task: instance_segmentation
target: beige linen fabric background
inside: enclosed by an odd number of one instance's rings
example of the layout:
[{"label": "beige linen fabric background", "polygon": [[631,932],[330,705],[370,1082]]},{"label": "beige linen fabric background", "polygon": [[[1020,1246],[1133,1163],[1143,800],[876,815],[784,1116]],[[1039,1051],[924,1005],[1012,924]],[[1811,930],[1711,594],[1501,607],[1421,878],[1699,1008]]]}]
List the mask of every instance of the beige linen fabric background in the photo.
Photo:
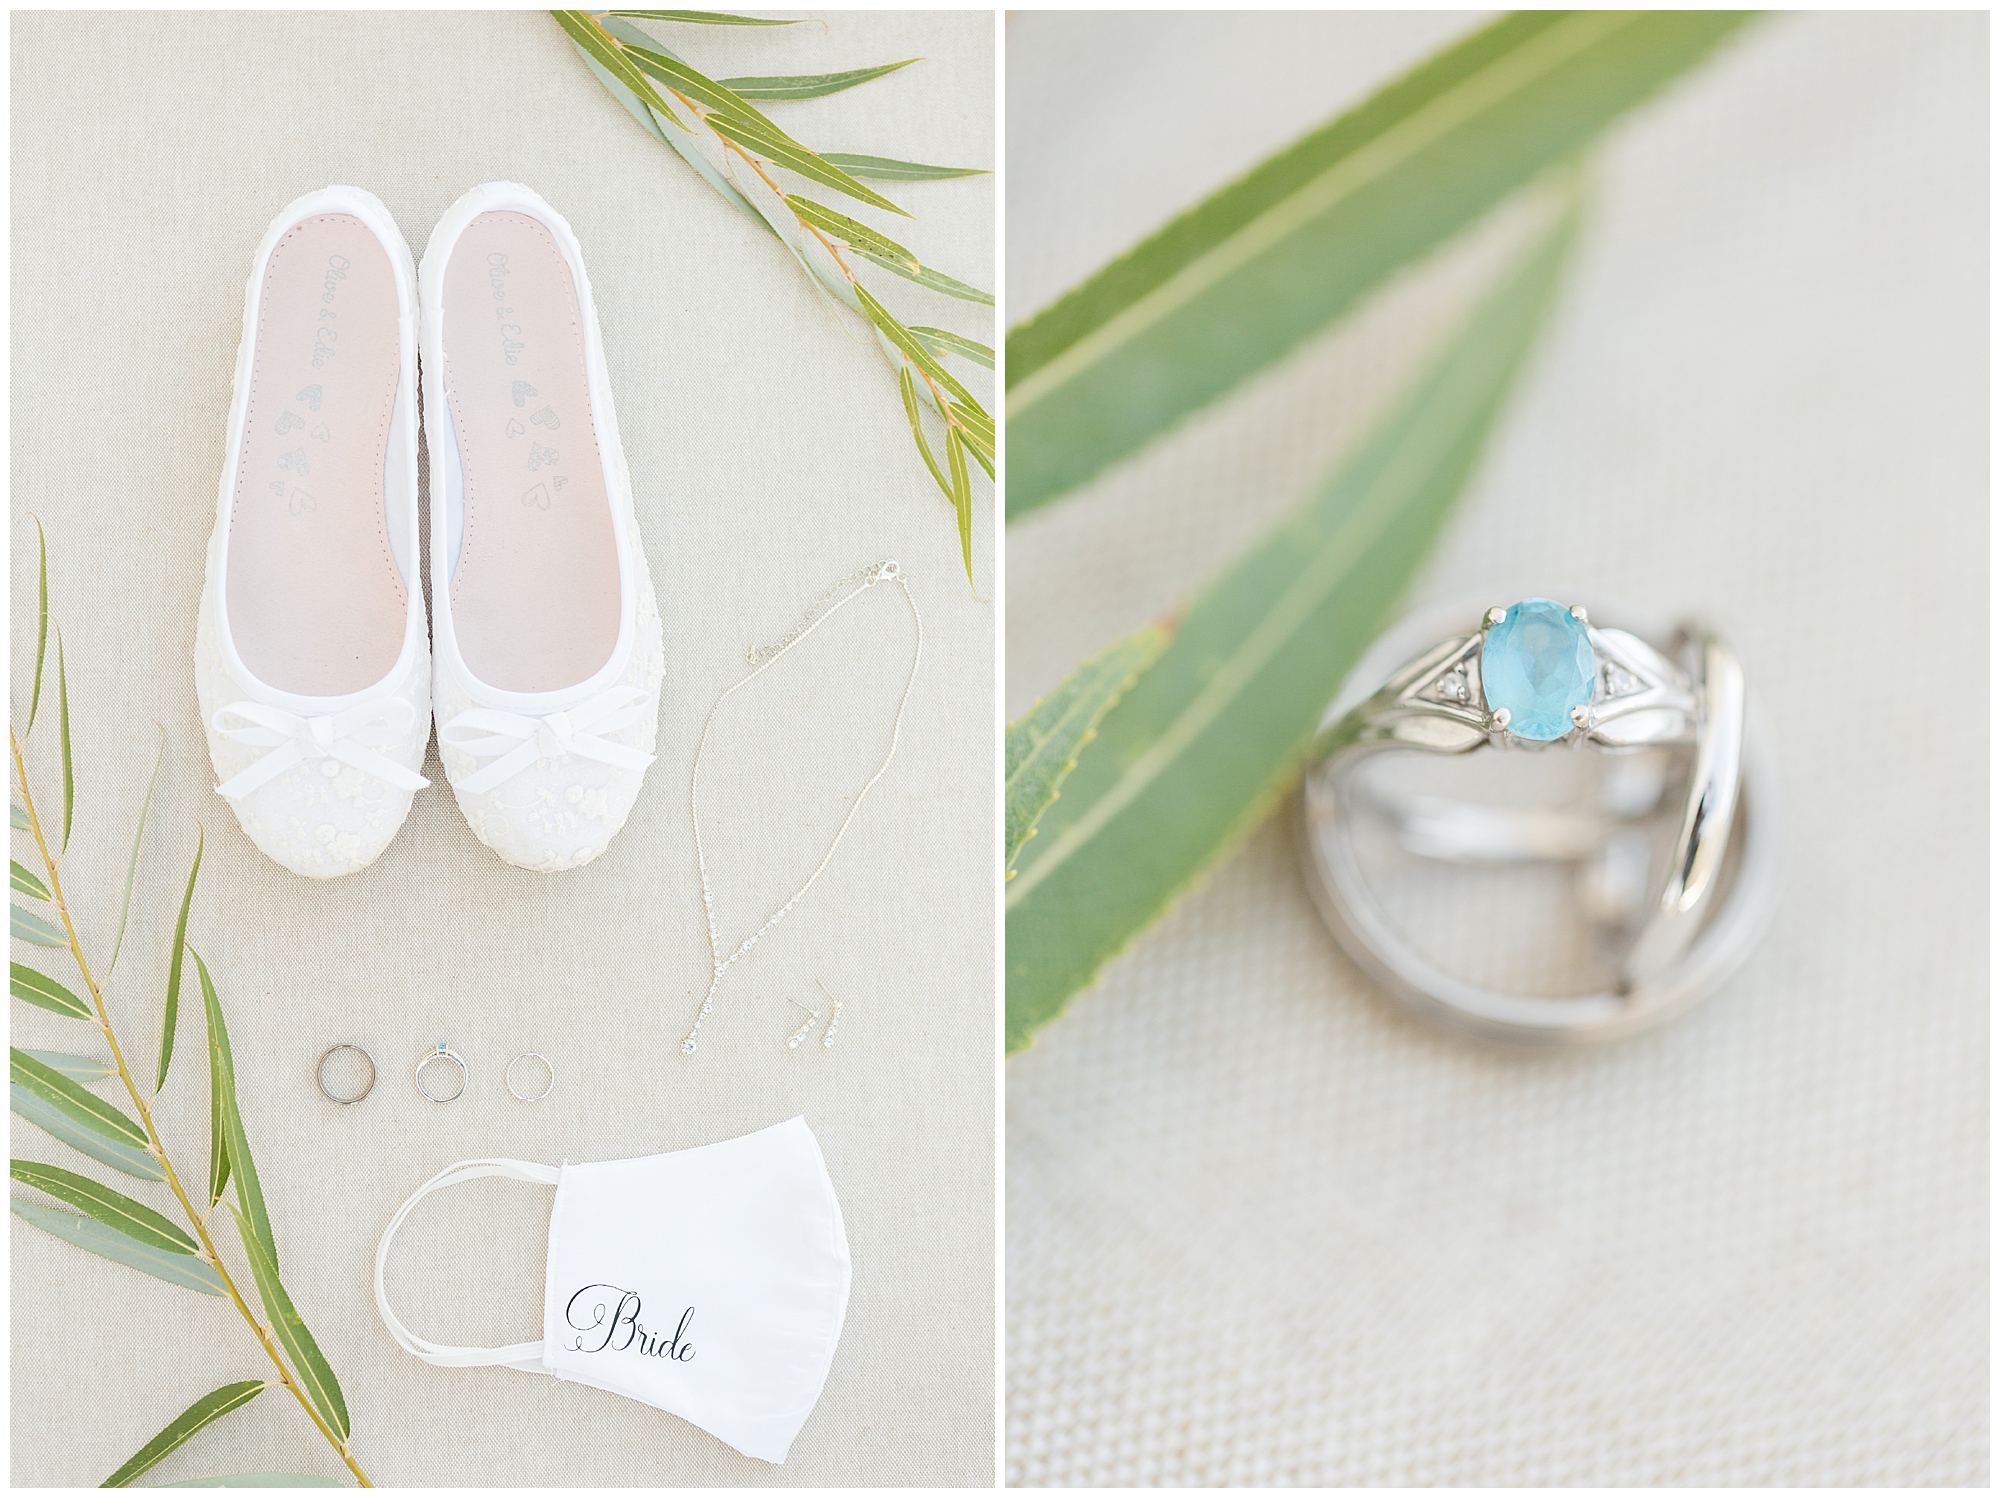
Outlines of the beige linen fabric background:
[{"label": "beige linen fabric background", "polygon": [[[1287,827],[1268,825],[1008,1066],[1008,1480],[1019,1483],[1979,1484],[1987,1479],[1987,22],[1981,15],[1839,15],[1768,18],[1616,135],[1599,158],[1592,222],[1550,330],[1413,602],[1470,593],[1490,603],[1578,584],[1656,611],[1700,610],[1735,638],[1783,759],[1793,863],[1776,925],[1742,972],[1701,1009],[1657,1034],[1596,1055],[1525,1058],[1486,1051],[1399,1019],[1336,949],[1302,888]],[[1184,206],[1477,22],[1467,15],[1019,15],[1009,25],[1009,318],[1029,314]],[[1282,514],[1392,396],[1466,303],[1475,245],[1397,284],[1357,321],[1078,495],[1009,529],[1008,715],[1016,715],[1076,661],[1180,599]]]},{"label": "beige linen fabric background", "polygon": [[[209,838],[190,936],[213,968],[229,1016],[245,1109],[292,1293],[344,1384],[358,1457],[377,1483],[448,1485],[988,1483],[994,1479],[992,628],[991,585],[968,589],[950,513],[914,454],[890,369],[860,330],[834,316],[786,253],[637,126],[595,82],[546,13],[19,14],[13,19],[13,695],[24,709],[32,650],[34,511],[48,524],[53,602],[67,642],[80,803],[67,877],[101,958],[159,721],[168,747],[112,1002],[136,1062],[150,1077],[174,911],[201,820]],[[567,215],[586,250],[668,645],[660,753],[630,822],[602,860],[556,877],[512,870],[472,838],[432,756],[409,824],[375,867],[324,885],[291,876],[258,854],[217,797],[194,706],[191,651],[247,272],[267,221],[300,192],[342,181],[381,195],[418,254],[439,214],[469,186],[503,176],[533,185]],[[853,1300],[824,1395],[783,1467],[748,1460],[673,1416],[595,1390],[501,1369],[438,1371],[399,1351],[379,1322],[370,1287],[373,1249],[395,1205],[443,1164],[480,1155],[595,1162],[728,1139],[800,1113],[817,1133],[843,1207],[854,1263]],[[837,582],[889,555],[902,561],[923,614],[925,651],[897,756],[815,891],[727,977],[695,1061],[677,1051],[709,972],[686,797],[695,738],[715,698]],[[12,1232],[12,1482],[95,1485],[199,1393],[269,1368],[228,1304],[169,1287],[17,1223]],[[915,641],[901,596],[872,590],[730,704],[704,761],[703,806],[725,939],[753,930],[804,877],[881,755]],[[796,29],[674,31],[673,45],[719,75],[828,71],[914,56],[926,61],[856,91],[772,110],[825,148],[986,167],[995,156],[991,15],[842,13]],[[400,1236],[388,1283],[406,1322],[435,1341],[489,1345],[537,1336],[549,1191],[488,1180],[428,1199]],[[265,1469],[346,1474],[282,1392],[206,1431],[146,1481]],[[992,178],[890,188],[919,217],[896,230],[925,259],[974,284],[993,284]],[[208,1107],[199,1001],[183,1011],[162,1126],[182,1164],[205,1171]],[[313,1090],[314,1060],[335,1039],[367,1043],[383,1075],[366,1103],[336,1110]],[[991,340],[991,312],[883,277],[882,297],[906,316]],[[472,1058],[470,1093],[447,1108],[417,1098],[409,1067],[441,1035]],[[848,1003],[837,1047],[783,1048],[818,979]],[[527,1108],[500,1090],[507,1057],[532,1048],[555,1063],[554,1096]],[[84,1027],[15,1003],[15,1044],[92,1051]],[[32,756],[44,798],[57,786],[48,688]],[[67,1148],[17,1122],[15,1153],[76,1166]]]}]

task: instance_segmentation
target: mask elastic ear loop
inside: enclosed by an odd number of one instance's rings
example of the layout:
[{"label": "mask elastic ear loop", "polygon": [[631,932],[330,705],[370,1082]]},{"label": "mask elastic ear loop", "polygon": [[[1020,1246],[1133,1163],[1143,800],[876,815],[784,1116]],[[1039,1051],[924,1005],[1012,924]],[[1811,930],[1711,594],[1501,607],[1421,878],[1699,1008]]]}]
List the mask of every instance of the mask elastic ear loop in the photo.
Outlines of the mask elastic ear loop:
[{"label": "mask elastic ear loop", "polygon": [[374,1285],[378,1310],[390,1334],[404,1350],[434,1366],[456,1368],[501,1365],[525,1372],[551,1373],[542,1363],[543,1343],[539,1341],[496,1348],[465,1348],[432,1343],[411,1333],[390,1308],[384,1285],[385,1267],[394,1236],[416,1203],[433,1191],[483,1177],[498,1176],[536,1184],[557,1185],[560,1173],[556,1167],[509,1159],[488,1159],[460,1162],[446,1168],[417,1189],[394,1214],[380,1242],[375,1262]]}]

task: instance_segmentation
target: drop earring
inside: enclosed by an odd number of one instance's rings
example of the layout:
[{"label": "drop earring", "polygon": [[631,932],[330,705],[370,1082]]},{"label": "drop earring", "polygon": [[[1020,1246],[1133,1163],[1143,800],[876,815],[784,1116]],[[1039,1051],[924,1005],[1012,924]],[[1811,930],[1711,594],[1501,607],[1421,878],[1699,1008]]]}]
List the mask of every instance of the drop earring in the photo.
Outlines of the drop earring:
[{"label": "drop earring", "polygon": [[820,1016],[818,1011],[795,1000],[790,1000],[788,995],[787,1001],[796,1007],[808,1013],[809,1019],[786,1040],[787,1048],[795,1050],[806,1038],[815,1024],[819,1022]]},{"label": "drop earring", "polygon": [[833,1004],[832,1013],[822,1041],[823,1048],[832,1048],[838,1030],[845,1002],[834,998],[822,982],[816,979],[823,992]]}]

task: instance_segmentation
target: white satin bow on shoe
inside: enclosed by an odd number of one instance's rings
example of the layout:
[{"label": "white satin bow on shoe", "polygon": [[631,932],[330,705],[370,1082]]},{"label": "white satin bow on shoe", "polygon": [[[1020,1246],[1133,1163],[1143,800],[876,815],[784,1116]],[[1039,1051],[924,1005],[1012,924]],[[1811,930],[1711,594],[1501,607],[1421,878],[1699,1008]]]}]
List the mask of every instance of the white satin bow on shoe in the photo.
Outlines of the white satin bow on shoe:
[{"label": "white satin bow on shoe", "polygon": [[635,688],[616,686],[572,710],[533,717],[490,709],[472,709],[461,713],[439,728],[440,743],[480,759],[501,756],[493,763],[457,782],[458,787],[474,795],[486,793],[538,761],[573,754],[626,770],[643,771],[654,761],[655,756],[599,736],[626,728],[652,711],[653,693]]},{"label": "white satin bow on shoe", "polygon": [[[230,800],[247,796],[299,763],[313,759],[349,765],[406,792],[423,789],[430,781],[394,762],[381,751],[401,743],[416,719],[416,711],[403,699],[387,699],[333,714],[304,716],[252,701],[240,701],[218,710],[211,718],[211,727],[228,741],[272,750],[215,789]],[[242,719],[248,726],[229,727],[226,719]]]}]

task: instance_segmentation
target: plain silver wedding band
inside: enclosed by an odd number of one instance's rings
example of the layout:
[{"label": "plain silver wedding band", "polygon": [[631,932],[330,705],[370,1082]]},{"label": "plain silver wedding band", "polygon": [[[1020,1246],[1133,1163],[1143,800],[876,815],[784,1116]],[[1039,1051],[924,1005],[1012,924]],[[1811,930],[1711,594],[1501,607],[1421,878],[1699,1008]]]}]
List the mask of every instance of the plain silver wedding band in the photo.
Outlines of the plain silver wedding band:
[{"label": "plain silver wedding band", "polygon": [[[346,1106],[359,1103],[371,1093],[377,1079],[377,1069],[371,1054],[358,1043],[342,1042],[329,1047],[321,1056],[316,1068],[316,1082],[323,1096],[337,1105]],[[327,1086],[325,1074],[327,1064],[338,1052],[353,1051],[361,1055],[368,1065],[368,1079],[360,1092],[350,1097],[335,1096]]]},{"label": "plain silver wedding band", "polygon": [[[1609,990],[1565,998],[1527,997],[1483,987],[1446,972],[1398,936],[1360,868],[1348,827],[1364,794],[1354,774],[1366,760],[1386,752],[1450,755],[1524,747],[1504,733],[1481,695],[1477,663],[1485,628],[1498,622],[1496,608],[1477,632],[1468,632],[1466,609],[1427,610],[1395,626],[1369,651],[1324,716],[1305,774],[1299,827],[1302,866],[1317,907],[1343,949],[1390,995],[1428,1021],[1482,1037],[1546,1049],[1599,1043],[1629,1036],[1679,1015],[1712,991],[1744,960],[1768,923],[1783,879],[1777,790],[1770,754],[1732,650],[1713,633],[1687,623],[1660,648],[1635,632],[1587,625],[1599,658],[1632,665],[1627,694],[1582,712],[1569,738],[1581,753],[1664,747],[1682,755],[1689,769],[1673,855],[1648,892],[1645,916],[1620,959],[1618,979]],[[1547,813],[1459,809],[1457,821],[1433,817],[1426,830],[1462,838],[1457,861],[1584,860],[1602,848],[1611,823]],[[1460,672],[1442,691],[1440,672]],[[1558,742],[1546,752],[1573,752]]]},{"label": "plain silver wedding band", "polygon": [[[518,1053],[509,1061],[502,1078],[510,1094],[519,1101],[526,1103],[537,1103],[549,1096],[553,1089],[555,1079],[552,1064],[544,1054],[534,1052]],[[529,1095],[517,1090],[512,1081],[512,1073],[517,1063],[522,1060],[540,1061],[549,1074],[547,1084],[540,1093]]]}]

